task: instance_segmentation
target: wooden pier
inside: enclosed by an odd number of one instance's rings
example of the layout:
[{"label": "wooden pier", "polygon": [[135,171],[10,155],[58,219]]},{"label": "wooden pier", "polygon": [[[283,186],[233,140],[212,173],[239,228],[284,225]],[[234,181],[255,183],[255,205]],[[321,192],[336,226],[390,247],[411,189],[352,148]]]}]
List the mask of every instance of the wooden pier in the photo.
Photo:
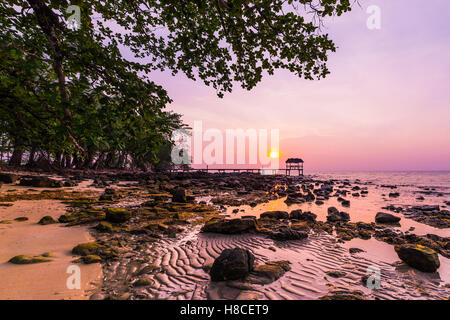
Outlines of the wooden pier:
[{"label": "wooden pier", "polygon": [[291,175],[291,172],[296,173],[300,176],[303,176],[303,160],[296,158],[291,158],[286,161],[286,168],[275,168],[277,169],[269,168],[207,168],[185,168],[171,169],[169,173],[190,172],[194,172],[217,173],[243,173],[241,172],[250,173],[255,173],[265,175],[273,175],[277,174],[281,172],[286,175]]}]

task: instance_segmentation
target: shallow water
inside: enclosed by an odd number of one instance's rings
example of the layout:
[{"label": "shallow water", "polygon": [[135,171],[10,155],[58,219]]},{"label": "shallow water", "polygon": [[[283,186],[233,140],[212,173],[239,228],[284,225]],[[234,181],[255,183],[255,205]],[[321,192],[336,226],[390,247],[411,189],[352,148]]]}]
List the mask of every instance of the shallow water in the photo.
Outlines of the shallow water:
[{"label": "shallow water", "polygon": [[[326,221],[327,211],[329,207],[333,206],[340,210],[349,213],[352,222],[374,222],[376,213],[381,212],[388,212],[402,218],[398,229],[405,232],[413,227],[416,235],[424,235],[430,233],[445,237],[450,236],[450,229],[441,229],[426,225],[404,217],[401,213],[392,212],[381,208],[391,205],[397,206],[408,205],[438,205],[442,208],[447,208],[444,201],[450,201],[450,172],[410,173],[412,172],[376,173],[371,172],[367,173],[335,173],[319,174],[311,175],[312,178],[320,180],[329,180],[333,179],[341,181],[348,179],[352,186],[344,188],[349,190],[354,186],[367,187],[368,194],[363,196],[355,197],[349,194],[344,198],[351,201],[350,207],[343,207],[336,197],[332,197],[321,205],[317,205],[313,202],[287,205],[284,201],[285,197],[252,207],[247,205],[227,208],[226,214],[233,218],[237,218],[247,215],[257,216],[266,211],[279,210],[288,212],[298,209],[315,213],[318,221]],[[399,192],[401,197],[395,198],[389,197],[390,192]],[[381,185],[397,185],[396,189],[385,188]],[[418,196],[423,196],[425,200],[417,200]],[[240,210],[237,214],[232,212],[236,208]],[[424,190],[433,194],[423,194]],[[354,183],[357,178],[361,182]],[[334,188],[342,184],[336,183]]]}]

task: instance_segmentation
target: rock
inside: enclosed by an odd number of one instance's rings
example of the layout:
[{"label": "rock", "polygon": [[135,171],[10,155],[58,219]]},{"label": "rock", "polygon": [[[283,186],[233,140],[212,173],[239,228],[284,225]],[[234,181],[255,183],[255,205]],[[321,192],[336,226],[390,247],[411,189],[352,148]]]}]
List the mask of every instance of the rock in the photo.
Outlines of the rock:
[{"label": "rock", "polygon": [[203,232],[208,232],[224,234],[236,234],[256,231],[256,221],[253,219],[233,219],[229,220],[214,218],[205,223],[201,230]]},{"label": "rock", "polygon": [[27,221],[29,220],[28,217],[18,217],[13,220],[20,222]]},{"label": "rock", "polygon": [[341,205],[344,207],[350,207],[350,202],[349,200],[345,200],[345,199],[341,201]]},{"label": "rock", "polygon": [[131,218],[131,214],[128,210],[121,208],[107,208],[106,211],[106,220],[110,222],[117,223],[122,223],[127,221]]},{"label": "rock", "polygon": [[396,198],[400,196],[401,195],[397,192],[392,192],[394,193],[389,193],[389,197],[394,198]]},{"label": "rock", "polygon": [[114,247],[110,245],[106,245],[99,242],[91,242],[87,243],[83,243],[78,245],[72,249],[72,254],[82,256],[95,255],[99,256],[103,259],[114,259],[118,257],[118,248]]},{"label": "rock", "polygon": [[36,256],[32,257],[24,255],[19,255],[10,259],[8,262],[15,264],[30,264],[47,262],[53,261],[50,258],[42,256]]},{"label": "rock", "polygon": [[440,264],[438,254],[434,250],[422,245],[414,244],[403,244],[401,245],[396,245],[395,249],[400,259],[412,267],[424,272],[435,272],[439,268]]},{"label": "rock", "polygon": [[42,176],[32,176],[28,177],[22,177],[20,180],[20,185],[23,186],[37,187],[52,188],[58,188],[63,186],[63,182],[46,177]]},{"label": "rock", "polygon": [[137,280],[137,281],[133,283],[133,286],[137,287],[144,286],[148,286],[153,284],[154,282],[155,281],[150,278],[146,277],[143,277]]},{"label": "rock", "polygon": [[101,221],[95,228],[95,229],[101,232],[109,232],[107,233],[119,232],[120,230],[120,228],[114,226],[110,223],[105,221]]},{"label": "rock", "polygon": [[0,173],[0,182],[7,183],[7,184],[11,184],[16,183],[19,178],[19,176],[15,174],[5,173]]},{"label": "rock", "polygon": [[366,299],[361,291],[344,291],[342,292],[329,294],[325,296],[319,297],[320,300],[366,300]]},{"label": "rock", "polygon": [[297,240],[304,239],[308,237],[307,233],[303,231],[296,231],[284,226],[285,227],[280,227],[277,231],[269,233],[269,237],[272,239],[281,241],[290,240]]},{"label": "rock", "polygon": [[331,270],[333,271],[327,271],[326,274],[334,278],[340,278],[345,276],[346,274],[346,272],[335,270]]},{"label": "rock", "polygon": [[334,207],[329,207],[328,210],[327,221],[332,222],[345,222],[350,220],[350,218],[349,214],[344,212],[340,212]]},{"label": "rock", "polygon": [[309,221],[313,222],[316,221],[317,215],[313,213],[308,211],[306,212],[302,212],[302,210],[298,209],[300,210],[295,210],[291,211],[290,216],[289,214],[289,219],[294,219],[302,221]]},{"label": "rock", "polygon": [[213,281],[236,280],[245,278],[253,268],[254,261],[255,259],[252,253],[248,250],[238,248],[228,249],[223,250],[219,257],[215,260],[212,267],[210,271],[211,280]]},{"label": "rock", "polygon": [[301,209],[297,209],[299,210],[294,210],[290,212],[289,217],[289,219],[293,219],[302,220],[301,218],[303,213]]},{"label": "rock", "polygon": [[420,206],[414,206],[411,208],[412,210],[423,211],[438,211],[440,210],[440,206],[438,205],[422,205]]},{"label": "rock", "polygon": [[61,223],[67,223],[71,226],[72,225],[77,225],[99,221],[104,220],[106,216],[104,211],[97,210],[88,210],[84,211],[69,213],[62,215],[57,219]]},{"label": "rock", "polygon": [[108,297],[101,293],[96,292],[98,293],[96,293],[92,294],[89,299],[92,300],[104,300]]},{"label": "rock", "polygon": [[[270,261],[262,265],[255,266],[251,274],[257,278],[251,277],[249,281],[252,283],[263,284],[267,284],[277,280],[283,276],[286,272],[291,270],[290,263],[291,262],[284,260],[280,261]],[[257,279],[262,278],[264,279]]]},{"label": "rock", "polygon": [[46,225],[58,223],[50,216],[44,216],[43,219],[42,217],[38,223],[42,225]]},{"label": "rock", "polygon": [[302,203],[306,202],[306,200],[301,193],[292,193],[288,194],[286,199],[285,202],[285,203],[289,205],[291,204],[298,203]]},{"label": "rock", "polygon": [[376,215],[375,220],[377,223],[398,223],[401,219],[401,218],[388,213],[380,212],[379,211]]},{"label": "rock", "polygon": [[99,198],[99,201],[114,201],[116,199],[116,195],[114,194],[107,193],[103,193]]},{"label": "rock", "polygon": [[288,212],[282,211],[269,211],[262,213],[260,216],[260,218],[265,219],[263,218],[273,219],[277,219],[279,220],[284,219],[288,219],[289,217],[289,216]]},{"label": "rock", "polygon": [[101,257],[97,255],[92,255],[92,254],[90,255],[82,256],[81,258],[75,261],[76,262],[81,262],[85,264],[90,264],[97,263],[101,262]]},{"label": "rock", "polygon": [[186,203],[187,202],[186,195],[186,190],[183,188],[177,188],[171,191],[172,197],[172,202]]},{"label": "rock", "polygon": [[358,248],[349,248],[349,253],[353,254],[356,253],[365,252],[365,250]]}]

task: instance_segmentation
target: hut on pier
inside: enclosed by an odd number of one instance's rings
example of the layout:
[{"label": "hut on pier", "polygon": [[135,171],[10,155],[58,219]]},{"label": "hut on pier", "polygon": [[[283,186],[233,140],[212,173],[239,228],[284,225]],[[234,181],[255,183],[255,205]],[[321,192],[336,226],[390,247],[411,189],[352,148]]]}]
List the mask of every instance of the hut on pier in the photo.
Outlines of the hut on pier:
[{"label": "hut on pier", "polygon": [[299,172],[298,173],[298,175],[303,175],[303,166],[304,162],[302,159],[298,158],[290,158],[286,160],[286,175],[290,175],[291,174],[291,170]]}]

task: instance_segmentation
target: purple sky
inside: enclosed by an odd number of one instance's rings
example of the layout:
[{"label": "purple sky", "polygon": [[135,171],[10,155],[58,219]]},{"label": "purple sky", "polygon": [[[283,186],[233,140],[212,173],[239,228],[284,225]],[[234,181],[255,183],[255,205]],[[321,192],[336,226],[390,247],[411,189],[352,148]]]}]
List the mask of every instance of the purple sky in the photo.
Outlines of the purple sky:
[{"label": "purple sky", "polygon": [[[232,93],[219,100],[212,88],[205,87],[201,81],[191,81],[180,75],[173,77],[167,74],[152,75],[153,79],[164,86],[175,101],[168,108],[182,114],[185,122],[192,125],[194,120],[203,120],[203,127],[224,130],[228,128],[280,129],[280,148],[282,160],[287,157],[303,157],[307,171],[352,170],[450,170],[450,24],[449,20],[450,0],[360,0],[362,8],[355,6],[352,12],[329,20],[324,31],[328,32],[338,47],[337,53],[331,54],[329,61],[330,74],[325,80],[311,81],[300,79],[287,72],[278,72],[273,76],[267,76],[256,88],[249,92],[242,89],[237,85]],[[366,8],[370,5],[378,5],[381,9],[381,30],[369,30],[366,25],[367,15]]]}]

